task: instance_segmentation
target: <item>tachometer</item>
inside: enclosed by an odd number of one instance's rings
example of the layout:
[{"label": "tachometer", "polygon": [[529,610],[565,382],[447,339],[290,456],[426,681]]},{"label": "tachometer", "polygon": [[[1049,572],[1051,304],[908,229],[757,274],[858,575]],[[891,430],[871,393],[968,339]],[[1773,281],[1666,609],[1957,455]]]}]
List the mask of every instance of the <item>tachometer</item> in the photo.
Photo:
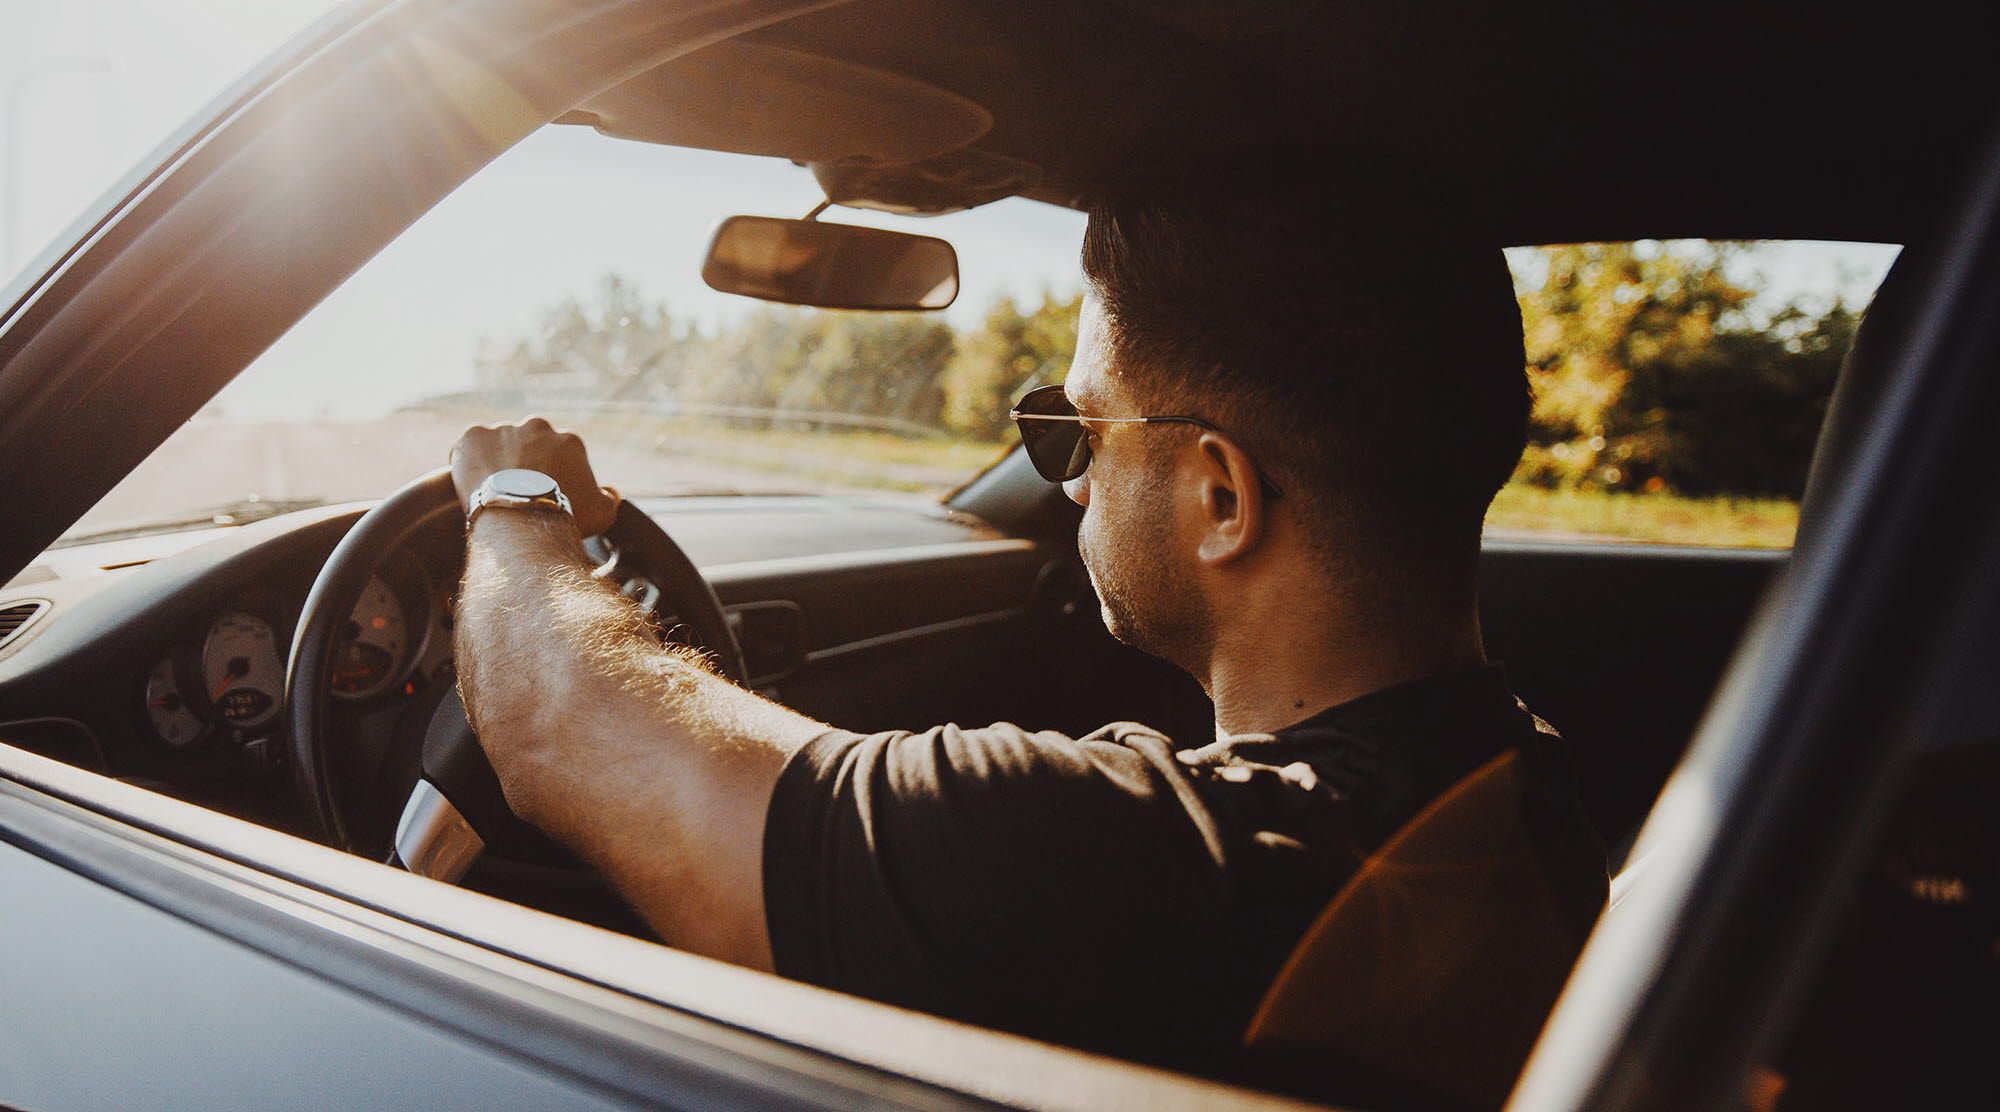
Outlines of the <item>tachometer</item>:
[{"label": "tachometer", "polygon": [[159,662],[148,676],[145,691],[147,713],[156,733],[172,747],[183,748],[197,741],[207,732],[208,724],[193,711],[180,690],[174,660],[170,657]]},{"label": "tachometer", "polygon": [[224,721],[239,728],[253,728],[269,722],[279,711],[285,671],[272,628],[264,619],[242,611],[232,611],[219,616],[211,627],[202,652],[202,674],[209,698]]},{"label": "tachometer", "polygon": [[345,632],[336,643],[329,680],[333,693],[351,698],[366,698],[380,693],[400,677],[409,655],[410,638],[405,607],[395,592],[381,577],[370,577],[351,615]]}]

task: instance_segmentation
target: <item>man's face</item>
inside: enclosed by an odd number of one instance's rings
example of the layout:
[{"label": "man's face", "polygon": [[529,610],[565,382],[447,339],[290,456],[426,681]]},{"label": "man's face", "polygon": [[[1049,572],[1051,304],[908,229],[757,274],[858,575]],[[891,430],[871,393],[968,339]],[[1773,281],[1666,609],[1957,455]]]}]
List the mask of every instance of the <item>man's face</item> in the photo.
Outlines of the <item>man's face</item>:
[{"label": "man's face", "polygon": [[[1195,573],[1193,534],[1183,516],[1197,509],[1199,498],[1184,497],[1187,481],[1179,462],[1188,442],[1186,425],[1085,424],[1093,458],[1085,474],[1064,484],[1065,493],[1085,509],[1079,532],[1079,551],[1100,600],[1106,628],[1121,641],[1193,672],[1203,666],[1212,643],[1210,612]],[[1127,369],[1114,358],[1103,313],[1093,296],[1086,296],[1081,311],[1076,354],[1065,384],[1066,395],[1084,416],[1122,417],[1147,415]]]}]

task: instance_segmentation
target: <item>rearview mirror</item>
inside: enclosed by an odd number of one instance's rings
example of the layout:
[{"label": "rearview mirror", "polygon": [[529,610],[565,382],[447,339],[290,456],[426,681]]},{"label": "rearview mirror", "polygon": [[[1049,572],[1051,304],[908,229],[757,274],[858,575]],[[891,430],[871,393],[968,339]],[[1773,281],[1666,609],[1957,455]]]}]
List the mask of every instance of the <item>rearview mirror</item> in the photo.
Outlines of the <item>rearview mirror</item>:
[{"label": "rearview mirror", "polygon": [[866,227],[757,216],[733,216],[724,221],[714,235],[701,274],[712,289],[773,301],[826,308],[878,310],[935,310],[951,305],[960,287],[956,254],[950,243],[933,237]]}]

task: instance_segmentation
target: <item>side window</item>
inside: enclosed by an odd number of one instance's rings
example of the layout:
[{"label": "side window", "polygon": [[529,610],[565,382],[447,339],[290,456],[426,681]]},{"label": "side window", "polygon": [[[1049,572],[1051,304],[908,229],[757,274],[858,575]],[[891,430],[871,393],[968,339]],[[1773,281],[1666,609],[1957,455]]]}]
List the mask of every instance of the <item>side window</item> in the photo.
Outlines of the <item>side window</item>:
[{"label": "side window", "polygon": [[1814,439],[1860,315],[1897,251],[1886,245],[1812,242],[1727,242],[1688,240],[1560,245],[1509,250],[1522,312],[1529,377],[1535,396],[1528,447],[1512,481],[1497,497],[1487,519],[1488,537],[1771,548],[1790,547]]}]

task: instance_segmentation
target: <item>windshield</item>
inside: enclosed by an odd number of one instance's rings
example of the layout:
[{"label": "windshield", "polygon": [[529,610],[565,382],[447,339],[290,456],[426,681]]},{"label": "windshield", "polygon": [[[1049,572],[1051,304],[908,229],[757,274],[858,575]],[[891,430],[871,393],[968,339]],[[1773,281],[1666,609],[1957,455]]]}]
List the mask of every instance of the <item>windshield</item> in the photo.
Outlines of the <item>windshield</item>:
[{"label": "windshield", "polygon": [[1005,415],[1013,396],[1068,369],[1075,327],[1082,214],[1020,199],[929,220],[833,208],[820,219],[917,231],[951,240],[961,257],[962,291],[952,308],[928,314],[796,310],[711,291],[698,278],[708,238],[721,218],[738,213],[802,216],[824,198],[809,172],[784,160],[713,153],[606,138],[584,127],[547,126],[463,185],[335,291],[71,528],[67,541],[246,520],[278,508],[380,497],[441,464],[464,427],[539,414],[584,434],[599,475],[629,495],[865,492],[937,499],[1004,453],[1012,432]]}]

